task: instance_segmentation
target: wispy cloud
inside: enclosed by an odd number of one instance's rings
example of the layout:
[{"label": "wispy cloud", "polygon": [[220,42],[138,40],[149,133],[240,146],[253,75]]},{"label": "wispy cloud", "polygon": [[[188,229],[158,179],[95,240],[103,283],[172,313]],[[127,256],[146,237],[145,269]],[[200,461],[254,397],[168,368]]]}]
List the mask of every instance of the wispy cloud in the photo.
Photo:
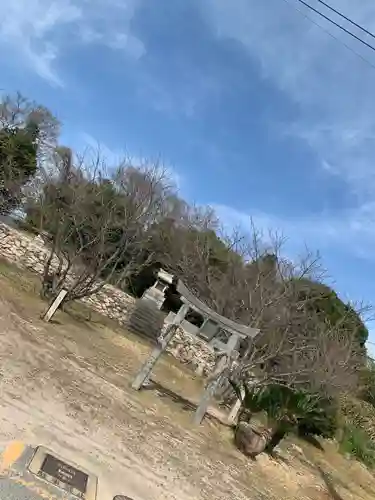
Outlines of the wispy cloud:
[{"label": "wispy cloud", "polygon": [[82,12],[80,8],[68,1],[51,2],[46,0],[16,0],[12,2],[2,3],[0,9],[0,39],[3,43],[4,51],[11,53],[13,58],[16,53],[18,62],[21,62],[20,57],[31,68],[42,77],[56,85],[62,85],[62,82],[53,69],[53,63],[58,55],[59,49],[57,45],[51,42],[50,37],[56,27],[75,22],[81,18]]},{"label": "wispy cloud", "polygon": [[187,119],[196,118],[206,107],[207,101],[211,102],[215,99],[219,100],[222,91],[223,83],[219,78],[215,78],[205,72],[199,65],[195,66],[187,62],[182,58],[178,61],[174,60],[175,75],[173,79],[168,79],[163,75],[157,74],[152,68],[144,68],[143,72],[138,75],[138,86],[137,93],[140,99],[147,101],[152,108],[166,116],[173,118],[180,115]]},{"label": "wispy cloud", "polygon": [[84,2],[85,22],[79,24],[79,29],[81,40],[86,43],[95,43],[103,45],[115,50],[123,51],[123,53],[132,58],[137,59],[141,58],[146,52],[145,46],[142,40],[132,32],[131,26],[132,20],[137,10],[141,3],[141,0],[77,0],[76,1]]},{"label": "wispy cloud", "polygon": [[[235,41],[240,49],[252,60],[258,62],[263,78],[272,83],[299,112],[300,119],[278,125],[280,132],[300,141],[314,153],[324,175],[339,176],[351,197],[352,206],[335,213],[323,213],[318,216],[306,216],[283,219],[265,213],[240,213],[227,207],[218,207],[219,212],[224,219],[247,225],[250,214],[260,227],[280,229],[295,242],[307,242],[318,248],[341,247],[358,257],[375,260],[375,173],[374,162],[375,140],[375,101],[373,97],[375,78],[375,54],[354,41],[294,0],[270,0],[263,2],[256,0],[208,0],[205,5],[204,14],[217,38]],[[348,0],[331,0],[330,4],[375,33],[375,3],[371,0],[356,2]],[[370,62],[370,65],[343,45],[347,44]],[[322,8],[315,0],[309,0],[310,5]]]},{"label": "wispy cloud", "polygon": [[128,158],[129,156],[124,150],[111,148],[94,138],[91,134],[85,132],[81,134],[81,145],[80,154],[89,154],[91,151],[91,154],[99,155],[102,160],[109,168],[117,166],[122,162],[124,158]]},{"label": "wispy cloud", "polygon": [[141,57],[145,51],[143,44],[135,35],[131,33],[130,24],[138,4],[138,0],[15,0],[0,5],[0,44],[3,54],[12,54],[12,58],[17,60],[17,64],[24,64],[53,85],[63,86],[64,82],[57,69],[57,60],[66,47],[70,45],[72,41],[86,43],[99,43],[113,49],[122,50],[129,56],[137,58]]},{"label": "wispy cloud", "polygon": [[[251,58],[259,62],[264,78],[270,80],[289,99],[300,108],[301,118],[296,122],[283,125],[283,131],[305,141],[313,150],[320,160],[322,167],[329,167],[328,172],[338,174],[346,180],[352,189],[361,194],[373,196],[375,191],[375,170],[373,166],[373,153],[375,146],[375,101],[373,97],[375,70],[346,48],[340,42],[346,43],[375,65],[374,54],[357,43],[294,0],[270,0],[263,2],[256,0],[207,0],[205,11],[206,16],[218,37],[235,40]],[[331,0],[331,4],[375,32],[375,3],[371,0],[356,2],[348,0]],[[324,30],[331,32],[339,41],[331,37]],[[312,0],[310,4],[323,7]],[[311,20],[320,24],[320,29]]]},{"label": "wispy cloud", "polygon": [[131,153],[125,149],[112,148],[94,138],[91,134],[85,132],[81,134],[82,149],[81,153],[86,152],[90,156],[99,154],[104,164],[110,169],[118,166],[125,161],[128,164],[136,167],[157,165],[164,171],[166,176],[177,189],[181,189],[184,179],[181,173],[180,173],[171,165],[162,161],[160,158],[149,158],[134,154]]},{"label": "wispy cloud", "polygon": [[357,257],[375,262],[375,202],[369,202],[357,208],[345,210],[336,216],[324,213],[318,216],[286,218],[279,217],[256,210],[245,212],[239,211],[227,206],[213,204],[213,207],[225,225],[229,227],[239,227],[245,231],[250,231],[250,221],[252,220],[256,228],[267,234],[268,231],[277,232],[285,236],[288,240],[288,246],[292,253],[300,251],[305,245],[312,250],[320,250],[324,252],[333,248],[340,248]]}]

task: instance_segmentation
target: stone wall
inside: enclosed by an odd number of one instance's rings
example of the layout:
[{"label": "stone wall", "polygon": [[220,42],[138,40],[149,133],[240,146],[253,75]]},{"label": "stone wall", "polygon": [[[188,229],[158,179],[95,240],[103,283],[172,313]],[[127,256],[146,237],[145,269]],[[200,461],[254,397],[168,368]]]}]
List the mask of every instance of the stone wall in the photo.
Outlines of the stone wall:
[{"label": "stone wall", "polygon": [[216,356],[214,350],[203,340],[185,331],[180,327],[177,332],[167,347],[167,351],[184,364],[190,365],[199,375],[206,375],[213,370],[216,360]]},{"label": "stone wall", "polygon": [[[27,269],[42,276],[45,261],[49,257],[49,252],[42,239],[10,227],[0,222],[0,256],[22,269]],[[93,310],[116,321],[127,328],[131,322],[131,318],[134,313],[137,303],[136,299],[117,288],[107,284],[96,294],[81,300]],[[189,365],[199,373],[205,374],[212,370],[215,363],[215,354],[212,348],[202,340],[180,328],[174,339],[168,347],[168,352],[185,364]]]},{"label": "stone wall", "polygon": [[[44,264],[48,258],[49,252],[41,238],[28,235],[27,233],[16,230],[4,224],[0,224],[0,256],[22,269],[27,269],[42,276],[44,268]],[[126,325],[134,307],[135,303],[135,299],[129,295],[115,287],[106,284],[98,293],[88,297],[83,298],[81,301],[95,311],[108,317],[118,322],[123,325]],[[53,264],[57,265],[57,258]]]}]

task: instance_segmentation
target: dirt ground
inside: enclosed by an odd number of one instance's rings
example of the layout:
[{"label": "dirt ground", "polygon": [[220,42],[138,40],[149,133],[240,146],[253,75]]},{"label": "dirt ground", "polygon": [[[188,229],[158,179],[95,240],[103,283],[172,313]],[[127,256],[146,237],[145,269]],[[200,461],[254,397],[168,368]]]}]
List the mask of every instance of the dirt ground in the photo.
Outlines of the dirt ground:
[{"label": "dirt ground", "polygon": [[249,499],[369,500],[375,497],[374,477],[361,465],[337,455],[334,444],[326,444],[324,453],[305,445],[289,443],[278,461],[262,455],[257,461],[249,461],[234,448],[230,429],[210,418],[197,428],[192,423],[194,405],[188,401],[196,401],[203,383],[169,357],[165,357],[155,370],[153,378],[159,385],[155,388],[137,393],[130,388],[131,380],[150,350],[148,343],[94,317],[89,321],[59,312],[53,324],[46,324],[38,318],[45,305],[38,299],[33,278],[0,263],[0,445],[15,438],[34,445],[43,444],[97,474],[99,478],[98,500],[110,500],[116,494],[127,494],[136,500]]}]

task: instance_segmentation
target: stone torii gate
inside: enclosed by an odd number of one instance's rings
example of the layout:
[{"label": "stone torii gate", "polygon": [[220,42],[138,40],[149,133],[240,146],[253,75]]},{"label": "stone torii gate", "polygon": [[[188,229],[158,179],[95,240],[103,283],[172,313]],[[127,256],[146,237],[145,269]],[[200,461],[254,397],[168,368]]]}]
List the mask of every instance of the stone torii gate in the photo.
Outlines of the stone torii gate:
[{"label": "stone torii gate", "polygon": [[[202,326],[199,329],[200,337],[206,341],[217,351],[220,356],[214,372],[217,376],[211,378],[205,389],[194,417],[194,421],[197,425],[202,421],[207,410],[211,399],[227,374],[233,360],[237,358],[239,353],[238,351],[241,341],[247,338],[253,338],[258,334],[259,330],[235,322],[218,314],[201,301],[185,286],[181,280],[177,280],[176,288],[181,297],[182,305],[172,322],[166,328],[158,338],[158,343],[136,376],[132,384],[132,388],[139,391],[149,379],[152,370],[158,360],[176,333],[188,312],[191,309],[199,313],[204,319]],[[217,337],[222,331],[226,332],[228,335],[227,343]]]}]

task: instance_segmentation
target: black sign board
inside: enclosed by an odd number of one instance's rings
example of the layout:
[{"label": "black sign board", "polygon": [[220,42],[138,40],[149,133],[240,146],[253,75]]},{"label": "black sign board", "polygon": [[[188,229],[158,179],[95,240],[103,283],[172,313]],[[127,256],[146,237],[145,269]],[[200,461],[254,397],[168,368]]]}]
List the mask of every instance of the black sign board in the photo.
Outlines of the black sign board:
[{"label": "black sign board", "polygon": [[73,488],[74,488],[84,494],[86,491],[88,479],[88,475],[72,466],[67,464],[61,460],[60,460],[49,454],[47,454],[40,470],[44,473]]}]

